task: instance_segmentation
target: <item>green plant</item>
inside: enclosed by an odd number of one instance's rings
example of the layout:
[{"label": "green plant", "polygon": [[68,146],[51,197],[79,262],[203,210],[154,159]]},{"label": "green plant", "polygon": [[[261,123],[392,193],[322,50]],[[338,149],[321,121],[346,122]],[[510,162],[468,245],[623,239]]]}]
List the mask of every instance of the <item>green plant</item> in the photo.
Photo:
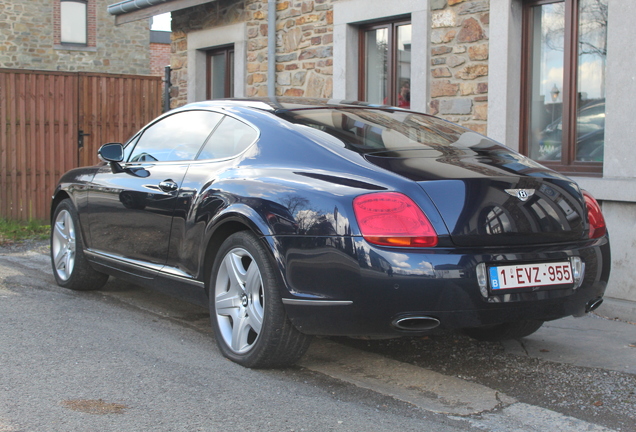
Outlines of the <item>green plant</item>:
[{"label": "green plant", "polygon": [[48,238],[50,233],[50,225],[45,224],[41,221],[36,220],[22,221],[14,221],[0,218],[0,245],[8,244],[29,239],[34,239],[43,240]]}]

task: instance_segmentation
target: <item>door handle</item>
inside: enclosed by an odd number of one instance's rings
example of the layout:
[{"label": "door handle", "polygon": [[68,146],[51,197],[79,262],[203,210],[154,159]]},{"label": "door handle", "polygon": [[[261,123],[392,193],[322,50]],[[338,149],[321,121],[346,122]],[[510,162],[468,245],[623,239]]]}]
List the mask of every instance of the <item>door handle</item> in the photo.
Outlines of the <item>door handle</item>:
[{"label": "door handle", "polygon": [[167,192],[172,192],[178,189],[178,185],[172,180],[170,178],[159,183],[159,187],[162,191]]}]

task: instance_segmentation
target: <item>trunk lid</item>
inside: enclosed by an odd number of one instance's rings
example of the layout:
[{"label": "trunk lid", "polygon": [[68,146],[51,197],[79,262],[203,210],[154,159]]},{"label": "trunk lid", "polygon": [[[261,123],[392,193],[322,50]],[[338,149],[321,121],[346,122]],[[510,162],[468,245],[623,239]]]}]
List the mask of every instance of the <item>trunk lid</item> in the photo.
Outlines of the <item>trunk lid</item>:
[{"label": "trunk lid", "polygon": [[376,165],[417,182],[436,206],[449,231],[453,244],[460,246],[521,245],[543,244],[574,241],[585,238],[587,231],[587,211],[578,186],[571,180],[540,165],[484,137],[479,137],[482,141],[469,147],[453,146],[367,153],[365,158]]}]

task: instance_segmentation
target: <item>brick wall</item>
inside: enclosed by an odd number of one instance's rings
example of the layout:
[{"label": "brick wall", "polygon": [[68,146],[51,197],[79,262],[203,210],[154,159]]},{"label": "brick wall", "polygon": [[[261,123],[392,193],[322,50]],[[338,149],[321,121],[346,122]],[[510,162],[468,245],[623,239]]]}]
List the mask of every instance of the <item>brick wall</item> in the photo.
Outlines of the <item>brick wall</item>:
[{"label": "brick wall", "polygon": [[3,3],[0,9],[0,68],[11,68],[74,71],[83,71],[134,74],[150,74],[149,23],[145,20],[114,27],[114,17],[108,14],[106,9],[111,0],[88,0],[87,10],[88,18],[87,26],[88,34],[88,43],[86,47],[76,47],[60,44],[60,25],[59,0],[14,0]]},{"label": "brick wall", "polygon": [[150,74],[158,76],[164,76],[165,70],[165,66],[169,66],[171,61],[171,44],[155,43],[150,43],[150,51],[151,55],[150,60]]},{"label": "brick wall", "polygon": [[432,24],[431,37],[431,92],[430,113],[461,124],[482,134],[486,134],[488,102],[488,64],[489,48],[488,37],[489,15],[489,0],[431,0],[431,20]]}]

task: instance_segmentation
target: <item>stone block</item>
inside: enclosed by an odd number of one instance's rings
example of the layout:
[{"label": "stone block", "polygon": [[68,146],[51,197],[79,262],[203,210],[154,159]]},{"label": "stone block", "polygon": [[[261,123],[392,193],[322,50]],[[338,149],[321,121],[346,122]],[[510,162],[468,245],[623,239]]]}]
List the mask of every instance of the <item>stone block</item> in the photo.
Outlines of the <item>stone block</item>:
[{"label": "stone block", "polygon": [[451,77],[452,75],[450,71],[447,67],[442,67],[440,68],[436,68],[432,69],[432,75],[434,78]]},{"label": "stone block", "polygon": [[460,15],[472,14],[476,13],[487,12],[489,11],[489,0],[481,0],[479,1],[473,1],[465,3],[461,5],[457,8],[457,14]]},{"label": "stone block", "polygon": [[293,74],[291,84],[293,86],[299,86],[299,87],[304,85],[307,73],[307,71],[298,71]]},{"label": "stone block", "polygon": [[437,115],[439,112],[439,100],[432,100],[429,104],[429,108],[428,113],[432,115]]},{"label": "stone block", "polygon": [[277,55],[276,58],[276,62],[283,62],[296,61],[298,58],[298,54],[296,53],[292,53],[288,54],[282,55]]},{"label": "stone block", "polygon": [[474,108],[474,112],[473,119],[476,120],[487,120],[488,118],[488,103],[481,103],[479,104],[475,104]]},{"label": "stone block", "polygon": [[456,15],[454,9],[448,9],[441,11],[432,13],[431,20],[431,27],[434,28],[454,27],[457,25]]},{"label": "stone block", "polygon": [[431,44],[445,44],[450,42],[454,39],[458,32],[454,29],[450,30],[444,29],[436,29],[431,32]]},{"label": "stone block", "polygon": [[450,80],[434,80],[431,85],[431,97],[434,98],[445,96],[455,96],[459,89],[459,84],[451,83]]},{"label": "stone block", "polygon": [[296,88],[292,88],[285,90],[284,95],[285,96],[300,97],[304,96],[304,92],[302,89]]},{"label": "stone block", "polygon": [[473,100],[466,98],[456,98],[454,99],[444,99],[440,101],[439,110],[441,114],[460,115],[464,115],[471,114],[473,105]]},{"label": "stone block", "polygon": [[453,49],[452,47],[444,46],[441,46],[437,47],[433,47],[431,51],[432,56],[436,56],[450,53],[454,50]]},{"label": "stone block", "polygon": [[463,96],[473,95],[476,94],[477,90],[477,83],[471,82],[466,82],[464,83],[460,83],[460,94]]},{"label": "stone block", "polygon": [[474,42],[484,39],[485,35],[483,30],[481,26],[477,20],[471,17],[465,20],[459,33],[457,36],[457,41],[461,43],[465,43]]},{"label": "stone block", "polygon": [[290,72],[282,72],[277,74],[276,78],[276,82],[278,85],[287,86],[291,85],[292,81],[291,74]]},{"label": "stone block", "polygon": [[318,97],[316,98],[322,97],[324,88],[326,83],[326,79],[315,73],[311,72],[309,76],[306,89],[305,96],[310,97]]},{"label": "stone block", "polygon": [[466,80],[472,80],[476,78],[488,75],[488,64],[474,64],[465,67],[460,71],[455,74],[456,78]]},{"label": "stone block", "polygon": [[440,10],[445,8],[447,4],[447,1],[445,0],[431,0],[430,3],[431,10]]},{"label": "stone block", "polygon": [[327,47],[319,47],[307,49],[302,51],[299,56],[299,60],[306,60],[316,58],[324,58],[333,56],[333,49],[332,45]]},{"label": "stone block", "polygon": [[475,45],[468,47],[468,52],[470,60],[474,61],[487,60],[489,56],[489,44],[485,44]]},{"label": "stone block", "polygon": [[466,59],[463,57],[455,55],[447,57],[446,65],[447,64],[452,68],[458,67],[466,62]]}]

